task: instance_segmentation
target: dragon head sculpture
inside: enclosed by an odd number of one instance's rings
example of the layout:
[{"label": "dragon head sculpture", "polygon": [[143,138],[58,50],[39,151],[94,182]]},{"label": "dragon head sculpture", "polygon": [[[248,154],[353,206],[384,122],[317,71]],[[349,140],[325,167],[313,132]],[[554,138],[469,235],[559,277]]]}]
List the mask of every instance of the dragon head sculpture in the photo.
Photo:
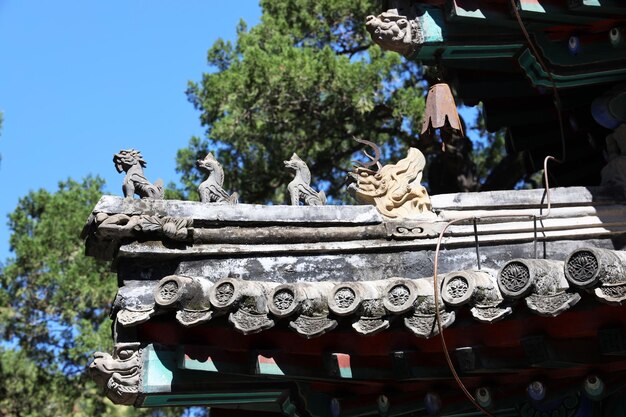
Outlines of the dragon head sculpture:
[{"label": "dragon head sculpture", "polygon": [[134,149],[127,150],[120,150],[120,153],[114,154],[113,161],[118,172],[127,172],[131,167],[135,165],[139,165],[143,168],[146,168],[146,163],[142,156],[140,152]]},{"label": "dragon head sculpture", "polygon": [[140,345],[139,343],[117,343],[112,356],[107,353],[99,352],[94,353],[94,361],[89,365],[91,375],[97,384],[105,390],[106,394],[114,403],[118,404],[133,405],[139,392],[139,385],[142,367]]},{"label": "dragon head sculpture", "polygon": [[407,157],[394,164],[390,164],[383,166],[376,171],[364,166],[355,167],[350,174],[351,183],[347,189],[360,204],[367,204],[376,206],[380,213],[390,219],[414,219],[432,215],[432,206],[426,189],[420,184],[425,163],[425,156],[417,148],[409,148]]},{"label": "dragon head sculpture", "polygon": [[213,155],[212,153],[208,153],[204,159],[200,159],[196,161],[196,166],[200,169],[210,173],[217,169],[221,169],[221,165]]}]

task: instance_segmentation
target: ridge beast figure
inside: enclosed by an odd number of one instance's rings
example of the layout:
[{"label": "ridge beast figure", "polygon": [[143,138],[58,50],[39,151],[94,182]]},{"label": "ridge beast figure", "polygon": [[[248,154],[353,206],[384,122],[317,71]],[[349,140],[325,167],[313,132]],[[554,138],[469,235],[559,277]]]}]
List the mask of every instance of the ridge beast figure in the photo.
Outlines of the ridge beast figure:
[{"label": "ridge beast figure", "polygon": [[163,181],[159,179],[153,184],[148,181],[144,175],[143,168],[147,165],[139,151],[132,149],[128,150],[122,150],[113,156],[113,161],[119,173],[126,172],[122,187],[125,198],[133,198],[135,193],[141,198],[164,199]]},{"label": "ridge beast figure", "polygon": [[196,165],[198,169],[207,173],[209,177],[199,185],[198,190],[200,198],[203,203],[211,203],[215,202],[220,203],[225,203],[236,204],[238,199],[238,195],[236,192],[231,195],[228,194],[222,187],[224,180],[224,172],[222,166],[212,154],[208,153],[204,159],[197,161]]},{"label": "ridge beast figure", "polygon": [[[367,204],[376,206],[380,213],[387,218],[400,220],[405,219],[420,219],[433,216],[431,201],[425,188],[420,184],[425,164],[425,157],[417,148],[409,148],[407,156],[395,164],[389,164],[381,167],[378,159],[381,153],[377,146],[371,142],[360,139],[356,141],[372,146],[375,154],[374,158],[364,152],[371,161],[366,164],[356,162],[362,166],[356,166],[349,175],[349,181],[348,192],[361,204]],[[377,166],[377,170],[370,169],[375,165]]]},{"label": "ridge beast figure", "polygon": [[289,161],[284,161],[285,167],[294,171],[295,171],[295,178],[289,183],[287,188],[291,198],[291,205],[299,205],[300,201],[303,201],[305,205],[325,205],[326,201],[326,196],[324,191],[317,192],[310,186],[311,176],[310,171],[305,162],[294,153]]}]

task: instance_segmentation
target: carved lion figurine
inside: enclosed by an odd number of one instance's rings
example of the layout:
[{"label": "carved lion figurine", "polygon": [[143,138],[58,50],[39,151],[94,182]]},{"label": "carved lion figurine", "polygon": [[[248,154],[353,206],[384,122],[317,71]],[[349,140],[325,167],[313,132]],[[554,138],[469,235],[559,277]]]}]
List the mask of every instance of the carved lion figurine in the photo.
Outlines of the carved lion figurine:
[{"label": "carved lion figurine", "polygon": [[388,164],[376,171],[366,167],[356,167],[350,175],[352,182],[349,186],[348,190],[359,203],[374,205],[384,216],[394,219],[401,219],[422,218],[426,215],[433,215],[431,202],[426,189],[420,184],[425,163],[425,156],[417,148],[409,148],[407,157],[401,160],[396,164]]},{"label": "carved lion figurine", "polygon": [[163,199],[164,195],[163,184],[161,180],[157,180],[154,184],[150,183],[146,178],[143,171],[146,165],[146,163],[139,151],[132,149],[128,150],[122,150],[113,156],[113,161],[119,173],[124,172],[126,173],[122,187],[125,198],[133,198],[134,194],[138,195],[142,198],[146,198]]},{"label": "carved lion figurine", "polygon": [[93,361],[89,367],[92,377],[98,385],[104,389],[107,395],[114,403],[118,404],[133,405],[139,392],[139,385],[141,373],[141,354],[139,349],[140,343],[117,343],[114,349],[113,355],[101,352],[95,352]]}]

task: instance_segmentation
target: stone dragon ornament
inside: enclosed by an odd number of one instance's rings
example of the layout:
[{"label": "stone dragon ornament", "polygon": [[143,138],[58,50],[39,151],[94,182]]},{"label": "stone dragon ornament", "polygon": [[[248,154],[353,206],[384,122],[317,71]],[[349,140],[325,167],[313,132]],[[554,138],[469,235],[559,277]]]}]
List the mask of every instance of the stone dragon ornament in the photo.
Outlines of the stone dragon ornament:
[{"label": "stone dragon ornament", "polygon": [[224,180],[224,172],[222,166],[212,154],[208,153],[204,159],[197,161],[196,165],[199,170],[206,172],[208,176],[206,180],[199,185],[198,191],[200,198],[203,203],[226,203],[233,204],[237,203],[238,198],[238,194],[234,193],[230,195],[222,188]]},{"label": "stone dragon ornament", "polygon": [[400,53],[406,56],[410,55],[414,50],[417,44],[421,44],[420,35],[416,21],[406,16],[397,14],[397,10],[390,10],[377,16],[371,15],[367,17],[366,23],[366,27],[371,36],[373,41],[384,49]]},{"label": "stone dragon ornament", "polygon": [[[425,157],[417,148],[409,148],[407,157],[394,164],[390,164],[380,167],[377,160],[380,151],[375,144],[368,141],[358,140],[369,145],[375,150],[376,159],[369,163],[370,167],[375,164],[379,167],[376,171],[365,165],[355,166],[349,177],[350,183],[348,187],[349,193],[361,204],[374,205],[383,216],[392,219],[421,219],[434,216],[430,198],[425,188],[420,184],[425,164]],[[366,154],[371,159],[373,158]]]},{"label": "stone dragon ornament", "polygon": [[311,173],[306,163],[294,153],[290,159],[284,162],[286,168],[295,171],[295,177],[288,185],[288,191],[290,195],[291,205],[299,205],[300,201],[303,201],[305,205],[326,205],[326,196],[324,191],[317,192],[310,186],[311,178]]},{"label": "stone dragon ornament", "polygon": [[94,353],[94,359],[89,368],[91,376],[100,387],[104,389],[107,396],[112,401],[117,404],[130,405],[134,405],[135,401],[138,396],[142,365],[140,343],[117,343],[114,349],[113,356],[103,352],[98,352]]},{"label": "stone dragon ornament", "polygon": [[113,161],[119,173],[126,172],[122,187],[125,198],[133,198],[135,193],[141,198],[164,199],[164,193],[163,184],[162,180],[158,180],[153,184],[146,179],[143,170],[146,166],[146,162],[143,158],[140,152],[134,149],[122,150],[113,156]]}]

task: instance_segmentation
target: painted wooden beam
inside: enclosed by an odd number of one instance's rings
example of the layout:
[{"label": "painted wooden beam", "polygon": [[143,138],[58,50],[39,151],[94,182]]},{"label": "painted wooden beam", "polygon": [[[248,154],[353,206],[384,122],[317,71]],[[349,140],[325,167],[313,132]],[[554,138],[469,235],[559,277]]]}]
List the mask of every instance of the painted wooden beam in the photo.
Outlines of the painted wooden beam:
[{"label": "painted wooden beam", "polygon": [[598,332],[598,337],[600,341],[601,351],[602,355],[615,355],[617,356],[626,355],[626,335],[623,327],[609,327],[611,328],[600,329]]},{"label": "painted wooden beam", "polygon": [[493,373],[511,373],[518,372],[527,366],[521,361],[513,359],[502,360],[488,355],[485,348],[478,346],[473,347],[462,347],[455,349],[454,353],[458,364],[459,370],[464,373],[474,373],[478,374]]},{"label": "painted wooden beam", "polygon": [[270,375],[285,376],[285,373],[277,363],[273,356],[267,354],[257,354],[255,362],[255,374],[260,375]]},{"label": "painted wooden beam", "polygon": [[352,376],[351,358],[350,354],[344,353],[330,353],[325,356],[327,369],[329,375],[334,377],[346,379],[352,379],[353,375]]},{"label": "painted wooden beam", "polygon": [[568,8],[573,11],[605,15],[612,16],[616,14],[626,14],[626,3],[621,0],[568,0]]},{"label": "painted wooden beam", "polygon": [[556,25],[561,24],[592,24],[597,22],[601,19],[595,16],[589,16],[572,13],[568,8],[564,7],[565,2],[559,2],[544,0],[516,0],[516,4],[522,18],[527,19],[532,19],[552,22]]}]

